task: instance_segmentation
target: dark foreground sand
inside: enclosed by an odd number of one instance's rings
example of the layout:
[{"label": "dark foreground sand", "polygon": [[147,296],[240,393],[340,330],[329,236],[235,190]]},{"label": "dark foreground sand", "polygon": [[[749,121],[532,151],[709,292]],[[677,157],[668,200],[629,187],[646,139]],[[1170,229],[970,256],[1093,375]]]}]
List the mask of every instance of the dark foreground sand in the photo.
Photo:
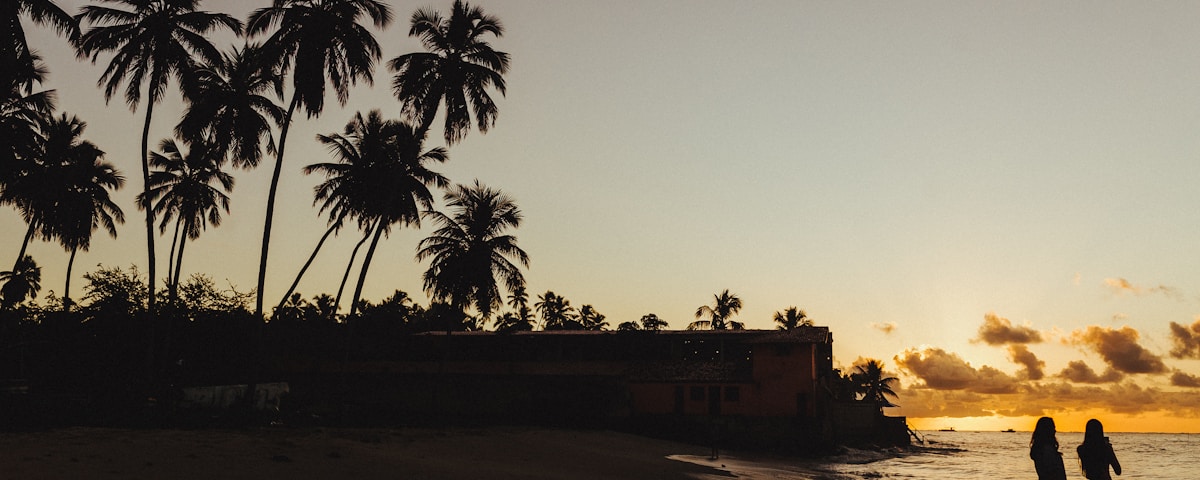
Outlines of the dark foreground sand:
[{"label": "dark foreground sand", "polygon": [[91,428],[74,428],[36,432],[0,433],[0,477],[18,479],[283,479],[294,480],[317,479],[710,479],[739,477],[729,469],[720,469],[722,461],[709,462],[707,448],[613,432],[512,427],[477,429],[352,429],[275,427],[243,430],[134,430]]}]

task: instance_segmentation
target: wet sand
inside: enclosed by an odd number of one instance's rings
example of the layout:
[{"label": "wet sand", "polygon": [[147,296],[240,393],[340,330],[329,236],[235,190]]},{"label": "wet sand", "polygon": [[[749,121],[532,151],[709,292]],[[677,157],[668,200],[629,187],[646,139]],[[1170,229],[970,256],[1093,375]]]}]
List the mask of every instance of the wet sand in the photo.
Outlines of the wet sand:
[{"label": "wet sand", "polygon": [[[721,468],[722,460],[708,461],[708,448],[606,431],[584,431],[515,427],[476,429],[351,429],[274,427],[242,430],[138,430],[91,428],[74,428],[34,432],[0,433],[0,463],[4,478],[39,479],[150,479],[167,478],[189,480],[286,478],[290,480],[345,478],[368,479],[696,479],[763,478],[751,471],[735,472]],[[725,465],[739,466],[732,458]]]}]

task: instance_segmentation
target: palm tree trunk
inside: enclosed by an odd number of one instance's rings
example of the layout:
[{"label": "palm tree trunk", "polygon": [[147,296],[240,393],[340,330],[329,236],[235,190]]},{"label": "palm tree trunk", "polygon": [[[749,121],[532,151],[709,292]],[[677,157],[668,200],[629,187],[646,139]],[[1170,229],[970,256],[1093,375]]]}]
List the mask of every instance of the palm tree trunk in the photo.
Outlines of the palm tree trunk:
[{"label": "palm tree trunk", "polygon": [[293,114],[299,102],[299,95],[293,91],[293,97],[281,128],[279,146],[268,195],[258,277],[257,283],[255,316],[260,322],[264,320],[263,314],[264,292],[268,254],[276,194],[281,173],[287,136]]},{"label": "palm tree trunk", "polygon": [[[146,213],[146,223],[148,258],[148,311],[153,312],[155,307],[156,287],[155,249],[154,242],[154,214],[149,196],[147,194],[143,206]],[[141,164],[142,168],[144,192],[150,189],[150,178],[148,154],[148,139],[155,99],[151,98],[147,102],[147,107],[141,142]],[[151,326],[151,338],[153,342],[153,326]]]},{"label": "palm tree trunk", "polygon": [[16,272],[21,260],[23,259],[26,253],[28,244],[29,244],[35,232],[37,223],[36,220],[31,222],[24,237],[18,256],[11,271]]},{"label": "palm tree trunk", "polygon": [[376,223],[373,239],[365,257],[363,263],[357,283],[349,313],[352,317],[356,311],[368,270],[379,240],[383,231],[384,222],[381,220]]},{"label": "palm tree trunk", "polygon": [[321,238],[310,256],[299,272],[295,279],[275,309],[282,308],[289,298],[294,292],[303,276],[319,252],[327,238],[341,226],[341,221],[339,220],[327,230]]},{"label": "palm tree trunk", "polygon": [[173,279],[171,285],[171,302],[173,303],[177,300],[178,290],[180,279],[181,269],[187,237],[186,232],[179,240],[178,258],[175,262],[175,270],[173,273]]},{"label": "palm tree trunk", "polygon": [[348,278],[352,269],[353,263],[359,249],[367,240],[370,236],[372,228],[368,228],[362,239],[358,242],[352,252],[350,260],[345,271],[336,296],[333,308],[330,315],[332,316],[336,315]]},{"label": "palm tree trunk", "polygon": [[77,251],[77,247],[72,247],[67,268],[63,299],[62,300],[63,311],[65,312],[70,310],[71,303],[70,296],[70,287],[73,264]]},{"label": "palm tree trunk", "polygon": [[176,251],[181,228],[180,227],[182,219],[181,217],[176,220],[176,226],[173,234],[171,247],[169,255],[168,274],[169,278],[171,276],[171,272],[175,272],[174,260],[176,255]]}]

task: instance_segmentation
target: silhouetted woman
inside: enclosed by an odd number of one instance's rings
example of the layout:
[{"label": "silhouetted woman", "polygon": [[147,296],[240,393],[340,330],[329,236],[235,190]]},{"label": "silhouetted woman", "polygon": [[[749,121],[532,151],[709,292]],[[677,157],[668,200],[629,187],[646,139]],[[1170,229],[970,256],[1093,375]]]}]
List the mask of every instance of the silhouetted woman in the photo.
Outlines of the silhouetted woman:
[{"label": "silhouetted woman", "polygon": [[1123,472],[1108,438],[1104,434],[1101,422],[1095,419],[1091,419],[1086,422],[1084,440],[1077,450],[1084,476],[1089,480],[1111,480],[1109,465],[1118,476]]},{"label": "silhouetted woman", "polygon": [[1049,417],[1041,417],[1037,422],[1031,438],[1030,447],[1030,457],[1034,462],[1035,468],[1039,480],[1067,480],[1061,452],[1059,452],[1059,444],[1056,438],[1056,431],[1053,419]]}]

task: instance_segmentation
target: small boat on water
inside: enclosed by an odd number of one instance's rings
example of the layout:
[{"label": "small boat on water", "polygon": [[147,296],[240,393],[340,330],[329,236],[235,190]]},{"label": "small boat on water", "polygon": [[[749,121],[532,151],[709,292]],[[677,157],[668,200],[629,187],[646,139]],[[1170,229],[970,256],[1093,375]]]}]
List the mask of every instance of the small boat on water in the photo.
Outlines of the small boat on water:
[{"label": "small boat on water", "polygon": [[1015,431],[1014,429],[1010,428],[1005,430],[1001,431],[1003,432],[1008,433],[1014,433]]},{"label": "small boat on water", "polygon": [[948,428],[942,428],[938,430],[941,432],[952,432],[956,431],[954,427],[946,427]]}]

